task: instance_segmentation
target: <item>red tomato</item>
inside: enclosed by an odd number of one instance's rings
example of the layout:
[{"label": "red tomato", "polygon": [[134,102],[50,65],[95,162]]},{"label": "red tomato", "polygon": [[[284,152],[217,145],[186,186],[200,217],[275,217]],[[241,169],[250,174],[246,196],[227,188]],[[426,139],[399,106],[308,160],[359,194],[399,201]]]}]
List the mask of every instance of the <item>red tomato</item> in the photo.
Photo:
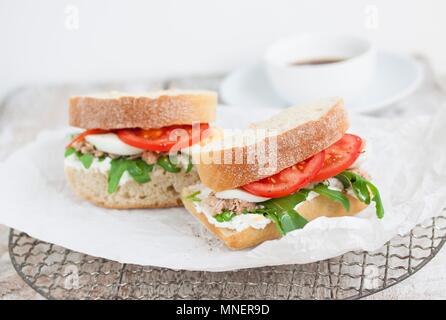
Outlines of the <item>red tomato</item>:
[{"label": "red tomato", "polygon": [[100,129],[89,129],[91,130],[87,130],[80,134],[75,137],[66,147],[67,148],[71,147],[72,145],[76,143],[84,140],[87,135],[98,134],[108,133],[109,132],[108,130]]},{"label": "red tomato", "polygon": [[174,145],[179,149],[187,147],[199,142],[202,137],[203,132],[209,128],[209,124],[200,124],[198,128],[192,129],[193,125],[175,125],[154,129],[124,129],[117,131],[117,135],[124,143],[137,148],[153,151],[169,151]]},{"label": "red tomato", "polygon": [[271,198],[276,198],[283,197],[296,192],[310,182],[322,167],[324,160],[324,150],[308,159],[283,170],[272,176],[249,184],[242,187],[245,190],[255,195]]},{"label": "red tomato", "polygon": [[314,177],[313,181],[322,181],[337,175],[347,169],[356,161],[359,156],[361,152],[363,142],[361,138],[355,135],[349,134],[345,134],[339,141],[329,147],[325,151],[325,158],[323,166],[319,173]]}]

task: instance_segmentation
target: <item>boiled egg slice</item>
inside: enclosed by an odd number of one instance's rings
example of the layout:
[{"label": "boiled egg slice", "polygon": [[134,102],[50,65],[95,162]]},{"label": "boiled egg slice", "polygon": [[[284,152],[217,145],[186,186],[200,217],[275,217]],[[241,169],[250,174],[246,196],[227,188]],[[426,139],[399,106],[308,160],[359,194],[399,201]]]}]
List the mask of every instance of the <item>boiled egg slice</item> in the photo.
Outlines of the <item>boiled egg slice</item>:
[{"label": "boiled egg slice", "polygon": [[112,133],[107,133],[103,134],[99,134],[89,135],[85,137],[85,140],[95,146],[97,150],[107,153],[123,156],[130,156],[142,153],[145,150],[130,146],[121,141],[116,134]]},{"label": "boiled egg slice", "polygon": [[215,193],[215,196],[220,199],[239,199],[244,201],[258,203],[258,202],[262,202],[272,199],[270,198],[269,198],[257,196],[240,189],[229,189],[231,190],[227,190]]}]

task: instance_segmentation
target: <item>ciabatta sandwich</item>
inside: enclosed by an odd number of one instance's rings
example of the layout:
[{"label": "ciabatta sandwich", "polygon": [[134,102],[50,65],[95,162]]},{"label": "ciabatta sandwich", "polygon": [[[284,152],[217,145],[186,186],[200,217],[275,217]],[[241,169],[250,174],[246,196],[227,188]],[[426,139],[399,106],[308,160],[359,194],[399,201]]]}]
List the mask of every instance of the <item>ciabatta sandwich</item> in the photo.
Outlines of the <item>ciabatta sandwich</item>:
[{"label": "ciabatta sandwich", "polygon": [[185,206],[207,229],[221,239],[230,249],[242,249],[257,245],[267,240],[276,239],[295,229],[303,228],[307,222],[320,216],[334,217],[355,215],[374,201],[378,217],[382,217],[384,213],[378,190],[369,180],[368,176],[358,168],[358,160],[364,151],[364,140],[356,135],[346,133],[349,126],[342,99],[329,99],[309,105],[292,107],[264,121],[252,124],[249,130],[232,134],[225,133],[222,139],[208,144],[193,156],[202,183],[183,190],[182,199]]},{"label": "ciabatta sandwich", "polygon": [[199,143],[210,122],[215,120],[217,97],[215,93],[203,91],[161,91],[139,96],[114,93],[70,98],[69,109],[69,125],[85,130],[73,136],[65,151],[65,171],[68,182],[76,194],[88,201],[100,206],[119,209],[138,208],[156,208],[181,206],[180,192],[183,188],[198,182],[198,176],[187,151],[193,145]]}]

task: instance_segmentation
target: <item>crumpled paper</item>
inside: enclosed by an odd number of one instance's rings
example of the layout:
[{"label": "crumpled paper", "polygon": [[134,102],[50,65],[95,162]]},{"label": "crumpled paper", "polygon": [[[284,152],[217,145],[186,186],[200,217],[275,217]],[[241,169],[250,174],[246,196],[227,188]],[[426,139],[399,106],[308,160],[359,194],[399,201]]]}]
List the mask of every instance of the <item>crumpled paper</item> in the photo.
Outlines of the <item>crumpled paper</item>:
[{"label": "crumpled paper", "polygon": [[[439,214],[446,205],[446,126],[446,109],[431,118],[426,116],[407,119],[379,119],[360,116],[351,117],[351,132],[358,134],[367,140],[366,162],[363,167],[373,178],[373,182],[379,187],[385,208],[384,220],[377,220],[373,205],[356,217],[320,218],[278,240],[268,241],[252,249],[240,251],[231,251],[209,233],[184,208],[121,211],[98,208],[75,197],[67,185],[63,174],[63,150],[69,128],[41,132],[32,143],[27,144],[0,163],[0,176],[3,182],[0,186],[0,223],[25,232],[33,237],[84,253],[121,262],[188,270],[221,271],[264,266],[312,262],[337,256],[352,250],[376,250],[395,235],[407,233],[412,227],[428,218]],[[243,126],[250,121],[266,117],[274,113],[277,109],[259,109],[254,113],[238,108],[220,107],[218,124],[227,127]]]}]

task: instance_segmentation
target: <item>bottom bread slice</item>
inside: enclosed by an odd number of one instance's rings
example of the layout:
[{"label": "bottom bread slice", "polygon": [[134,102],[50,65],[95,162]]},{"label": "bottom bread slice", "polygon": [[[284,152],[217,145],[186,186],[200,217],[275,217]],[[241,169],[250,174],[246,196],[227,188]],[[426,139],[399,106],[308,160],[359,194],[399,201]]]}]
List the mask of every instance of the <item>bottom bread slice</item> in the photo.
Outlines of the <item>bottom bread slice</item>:
[{"label": "bottom bread slice", "polygon": [[207,217],[202,213],[198,212],[193,202],[185,198],[196,190],[192,188],[185,188],[182,192],[182,198],[185,208],[194,216],[212,233],[220,239],[230,248],[235,250],[239,250],[255,246],[265,241],[280,238],[280,234],[274,223],[270,222],[264,229],[257,229],[249,227],[241,231],[237,231],[226,228],[221,228],[214,225],[209,222]]},{"label": "bottom bread slice", "polygon": [[96,170],[85,171],[70,167],[65,167],[65,173],[69,185],[78,196],[96,205],[103,207],[117,209],[150,208],[161,208],[182,206],[180,195],[182,189],[188,186],[198,183],[199,179],[195,169],[188,173],[183,172],[175,173],[167,172],[160,168],[155,169],[151,174],[151,182],[140,184],[131,179],[117,189],[117,191],[111,194],[107,193],[108,179],[107,175]]},{"label": "bottom bread slice", "polygon": [[[241,231],[218,227],[210,223],[205,215],[197,210],[193,202],[185,197],[197,190],[192,186],[191,188],[185,188],[182,192],[182,200],[186,209],[194,216],[212,233],[224,242],[226,246],[231,249],[238,250],[249,248],[269,240],[277,239],[282,236],[272,221],[263,229],[257,229],[249,227]],[[341,204],[322,196],[317,197],[309,201],[307,201],[299,207],[299,214],[303,216],[306,220],[310,221],[322,216],[331,217],[350,216],[355,215],[368,206],[350,195],[346,195],[350,202],[350,211],[345,210]]]}]

